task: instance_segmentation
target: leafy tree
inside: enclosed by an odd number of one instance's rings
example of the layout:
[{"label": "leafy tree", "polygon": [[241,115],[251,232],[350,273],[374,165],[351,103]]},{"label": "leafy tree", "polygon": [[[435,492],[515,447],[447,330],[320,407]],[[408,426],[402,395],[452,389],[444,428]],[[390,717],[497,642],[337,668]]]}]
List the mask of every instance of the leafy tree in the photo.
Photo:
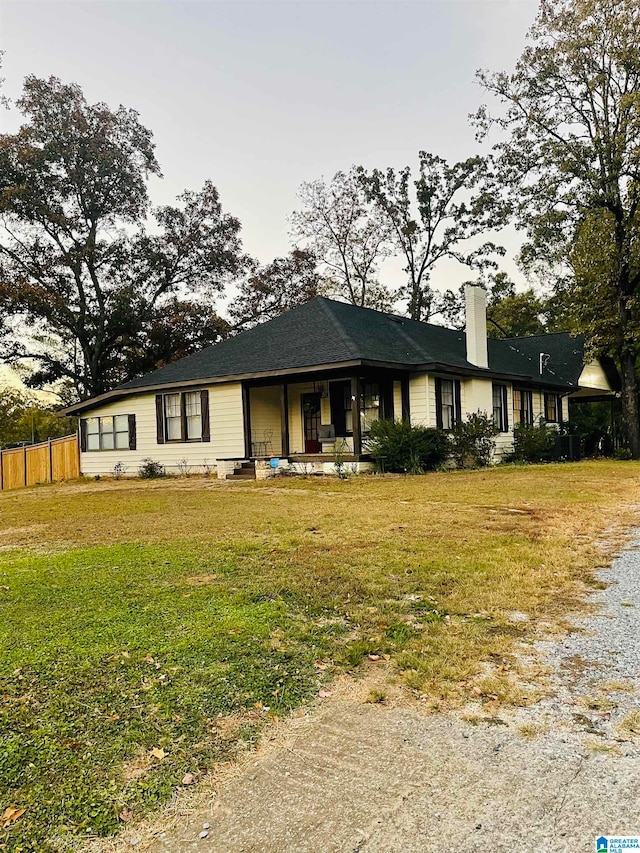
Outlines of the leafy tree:
[{"label": "leafy tree", "polygon": [[530,264],[562,259],[570,265],[571,281],[566,285],[579,326],[587,333],[593,351],[612,355],[620,365],[624,414],[632,455],[640,459],[640,428],[637,363],[640,350],[639,322],[640,262],[640,54],[638,47],[640,8],[636,0],[543,0],[527,46],[511,74],[482,72],[479,76],[486,89],[500,100],[504,109],[495,116],[484,106],[475,118],[482,135],[495,125],[505,133],[497,148],[499,172],[516,205],[519,222],[528,232],[531,241],[524,254]]},{"label": "leafy tree", "polygon": [[418,320],[426,320],[437,311],[436,297],[430,285],[430,279],[436,265],[444,258],[451,258],[468,267],[482,269],[496,266],[492,256],[504,254],[504,249],[491,242],[471,247],[481,235],[504,224],[505,210],[492,187],[488,161],[476,156],[450,166],[443,158],[421,151],[419,155],[418,176],[412,183],[410,166],[397,172],[390,167],[384,171],[377,169],[370,173],[361,168],[358,172],[367,194],[391,230],[396,252],[403,256],[408,282],[400,295],[407,300],[409,317]]},{"label": "leafy tree", "polygon": [[327,293],[341,297],[355,305],[387,309],[393,300],[390,291],[377,281],[379,263],[390,254],[390,231],[386,218],[382,216],[377,206],[368,201],[356,169],[352,168],[349,172],[338,172],[329,183],[319,180],[302,184],[299,191],[301,207],[290,216],[292,235],[298,244],[304,247],[317,258],[325,278],[324,289]]},{"label": "leafy tree", "polygon": [[12,443],[38,441],[55,438],[74,433],[76,428],[76,419],[58,416],[52,408],[45,406],[30,394],[8,386],[0,386],[0,448]]},{"label": "leafy tree", "polygon": [[254,269],[250,275],[241,282],[237,297],[229,306],[230,321],[234,331],[243,329],[272,318],[317,296],[322,290],[322,278],[317,269],[316,259],[308,250],[294,249],[287,257],[274,259],[270,264]]},{"label": "leafy tree", "polygon": [[[80,88],[53,78],[42,80],[32,76],[26,79],[23,94],[17,105],[27,119],[17,133],[0,135],[0,310],[10,320],[0,355],[12,360],[31,358],[39,365],[30,381],[35,386],[62,380],[81,398],[98,394],[131,377],[142,364],[130,359],[131,347],[158,343],[155,331],[176,315],[183,330],[174,331],[186,347],[193,341],[183,332],[186,303],[191,302],[191,318],[197,313],[195,306],[221,290],[227,277],[237,273],[246,261],[241,253],[238,220],[223,213],[216,188],[208,181],[200,192],[185,192],[175,205],[155,209],[153,228],[145,227],[148,212],[147,177],[160,174],[150,131],[141,124],[135,110],[88,104]],[[166,346],[146,360],[161,361],[168,355]]]},{"label": "leafy tree", "polygon": [[214,345],[227,337],[231,332],[231,326],[227,320],[219,316],[213,308],[205,302],[184,300],[174,296],[153,308],[147,315],[137,331],[136,336],[123,340],[119,352],[119,356],[131,375],[141,375],[208,346]]},{"label": "leafy tree", "polygon": [[[489,281],[474,281],[469,283],[487,288],[487,333],[489,337],[498,338],[519,337],[542,334],[549,330],[547,316],[550,310],[549,300],[530,289],[523,292],[516,292],[514,284],[504,272],[489,276]],[[463,329],[465,325],[464,296],[464,283],[457,291],[447,290],[441,297],[438,310],[450,327]]]}]

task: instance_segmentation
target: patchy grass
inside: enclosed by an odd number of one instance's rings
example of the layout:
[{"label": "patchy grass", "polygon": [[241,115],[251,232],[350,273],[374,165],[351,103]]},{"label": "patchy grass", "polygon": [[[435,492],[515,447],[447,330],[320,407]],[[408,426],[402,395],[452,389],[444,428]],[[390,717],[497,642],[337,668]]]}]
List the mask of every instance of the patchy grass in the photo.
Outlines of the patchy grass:
[{"label": "patchy grass", "polygon": [[640,709],[631,711],[619,725],[619,730],[626,735],[640,735]]},{"label": "patchy grass", "polygon": [[600,696],[583,696],[579,698],[579,703],[586,709],[600,712],[604,712],[612,710],[619,706],[615,702],[606,697]]},{"label": "patchy grass", "polygon": [[[357,667],[362,660],[391,660],[407,684],[436,704],[469,694],[490,701],[530,702],[512,679],[511,651],[542,619],[548,625],[580,601],[602,554],[593,542],[605,529],[630,522],[640,471],[636,464],[603,462],[561,466],[519,467],[403,478],[293,479],[240,485],[206,480],[125,481],[37,488],[0,494],[0,808],[26,809],[12,826],[0,831],[0,850],[67,850],[73,838],[108,834],[167,799],[186,774],[194,775],[254,742],[263,721],[311,698],[332,670]],[[531,618],[525,625],[508,623],[514,608]],[[496,675],[486,676],[486,662],[494,664]]]},{"label": "patchy grass", "polygon": [[636,691],[636,687],[632,682],[614,679],[606,681],[598,685],[598,689],[606,693],[616,692],[627,693],[632,693]]},{"label": "patchy grass", "polygon": [[530,722],[531,723],[522,723],[517,726],[517,730],[524,738],[533,739],[548,732],[548,726],[545,724],[538,724]]}]

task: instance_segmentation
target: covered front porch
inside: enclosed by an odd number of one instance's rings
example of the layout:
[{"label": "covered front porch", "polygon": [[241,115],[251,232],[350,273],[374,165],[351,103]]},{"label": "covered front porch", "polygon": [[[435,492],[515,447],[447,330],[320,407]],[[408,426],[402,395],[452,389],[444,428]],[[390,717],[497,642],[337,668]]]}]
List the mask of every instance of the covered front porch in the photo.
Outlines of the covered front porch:
[{"label": "covered front porch", "polygon": [[409,419],[409,375],[405,372],[360,367],[357,372],[332,371],[282,377],[280,381],[258,379],[244,380],[242,384],[244,423],[245,458],[249,460],[280,459],[293,463],[310,463],[331,461],[337,457],[346,462],[359,462],[368,460],[367,440],[371,423],[381,419]]}]

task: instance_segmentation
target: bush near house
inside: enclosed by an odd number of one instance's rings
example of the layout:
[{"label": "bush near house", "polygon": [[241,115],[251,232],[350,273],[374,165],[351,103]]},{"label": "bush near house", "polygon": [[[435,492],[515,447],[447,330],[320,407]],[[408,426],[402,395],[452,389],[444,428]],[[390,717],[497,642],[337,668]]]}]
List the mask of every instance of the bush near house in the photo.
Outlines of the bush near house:
[{"label": "bush near house", "polygon": [[369,450],[377,470],[383,472],[416,474],[435,469],[448,458],[450,450],[448,438],[442,430],[420,426],[414,426],[408,421],[380,420],[372,424],[369,435]]},{"label": "bush near house", "polygon": [[159,462],[147,457],[142,460],[142,461],[137,473],[141,479],[156,479],[166,477],[166,471],[163,465]]},{"label": "bush near house", "polygon": [[557,435],[557,431],[542,419],[536,424],[517,424],[514,429],[514,449],[510,459],[517,462],[548,462],[554,459]]},{"label": "bush near house", "polygon": [[472,467],[485,467],[490,464],[495,448],[495,438],[499,431],[492,418],[480,412],[468,414],[465,420],[460,420],[454,427],[450,434],[451,446],[451,454],[459,468]]}]

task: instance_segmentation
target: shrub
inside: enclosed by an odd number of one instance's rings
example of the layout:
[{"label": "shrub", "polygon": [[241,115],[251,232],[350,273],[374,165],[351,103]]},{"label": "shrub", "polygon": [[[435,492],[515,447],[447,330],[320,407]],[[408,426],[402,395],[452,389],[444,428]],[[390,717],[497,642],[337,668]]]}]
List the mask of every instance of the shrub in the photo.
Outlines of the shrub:
[{"label": "shrub", "polygon": [[382,420],[372,423],[369,434],[369,448],[376,470],[399,473],[420,473],[435,468],[446,460],[450,451],[448,438],[442,430],[420,426],[412,426],[409,421]]},{"label": "shrub", "polygon": [[141,465],[138,470],[139,477],[143,479],[153,479],[165,477],[166,473],[164,466],[160,463],[149,458],[144,458],[141,463]]},{"label": "shrub", "polygon": [[557,431],[548,425],[541,419],[538,424],[529,424],[523,423],[515,425],[514,434],[514,450],[511,458],[515,461],[522,462],[547,462],[554,459],[557,435]]},{"label": "shrub", "polygon": [[616,460],[624,461],[628,461],[634,458],[630,449],[626,447],[620,447],[615,449],[613,455]]},{"label": "shrub", "polygon": [[469,414],[466,419],[457,422],[450,434],[451,446],[451,453],[458,467],[484,467],[489,465],[495,448],[495,437],[499,432],[492,418],[480,412]]},{"label": "shrub", "polygon": [[336,440],[333,450],[333,457],[335,474],[340,479],[345,480],[349,478],[350,474],[344,459],[344,445]]}]

